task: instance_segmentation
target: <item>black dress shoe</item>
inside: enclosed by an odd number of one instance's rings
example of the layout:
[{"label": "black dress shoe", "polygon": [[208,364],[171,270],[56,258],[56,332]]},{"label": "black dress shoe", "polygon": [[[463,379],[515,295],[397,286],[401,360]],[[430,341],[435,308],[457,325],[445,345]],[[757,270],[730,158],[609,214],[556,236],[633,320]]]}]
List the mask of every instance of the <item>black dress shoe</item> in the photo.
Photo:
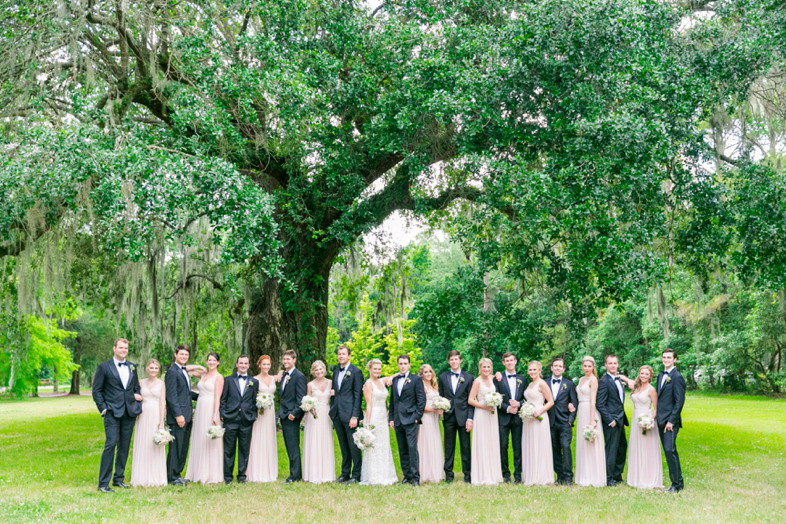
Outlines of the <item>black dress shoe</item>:
[{"label": "black dress shoe", "polygon": [[353,478],[346,481],[345,484],[349,485],[350,484],[357,484],[360,482],[356,479]]},{"label": "black dress shoe", "polygon": [[676,493],[682,490],[682,488],[679,488],[673,485],[665,491],[672,493]]},{"label": "black dress shoe", "polygon": [[518,478],[514,480],[514,484],[521,484],[521,482],[522,482],[520,478]]},{"label": "black dress shoe", "polygon": [[179,486],[184,486],[186,485],[186,481],[185,480],[181,478],[178,478],[169,483],[172,485]]},{"label": "black dress shoe", "polygon": [[130,489],[130,486],[129,486],[125,484],[121,481],[122,482],[117,482],[113,483],[113,486],[116,487],[124,489]]},{"label": "black dress shoe", "polygon": [[237,480],[237,483],[240,484],[246,484],[246,480]]},{"label": "black dress shoe", "polygon": [[344,477],[340,477],[335,481],[338,483],[346,483],[349,479]]},{"label": "black dress shoe", "polygon": [[285,483],[292,483],[297,482],[301,479],[290,478],[292,477],[285,479]]},{"label": "black dress shoe", "polygon": [[108,486],[102,486],[98,488],[100,492],[105,493],[111,493],[115,492]]},{"label": "black dress shoe", "polygon": [[225,485],[230,485],[232,482],[232,480],[225,480],[224,483],[225,481]]},{"label": "black dress shoe", "polygon": [[420,485],[419,482],[420,481],[415,480],[411,482],[411,485],[414,487],[418,487]]},{"label": "black dress shoe", "polygon": [[615,487],[617,486],[617,482],[613,480],[611,480],[607,482],[607,486],[611,487]]},{"label": "black dress shoe", "polygon": [[449,484],[450,483],[452,483],[454,479],[451,477],[449,478],[445,478],[445,482]]},{"label": "black dress shoe", "polygon": [[505,483],[510,483],[511,481],[512,480],[508,477],[509,478],[504,478],[503,481]]},{"label": "black dress shoe", "polygon": [[573,485],[573,481],[571,480],[564,480],[563,483],[563,485],[567,486],[571,486]]},{"label": "black dress shoe", "polygon": [[410,480],[405,478],[399,483],[402,485],[404,485],[409,484]]}]

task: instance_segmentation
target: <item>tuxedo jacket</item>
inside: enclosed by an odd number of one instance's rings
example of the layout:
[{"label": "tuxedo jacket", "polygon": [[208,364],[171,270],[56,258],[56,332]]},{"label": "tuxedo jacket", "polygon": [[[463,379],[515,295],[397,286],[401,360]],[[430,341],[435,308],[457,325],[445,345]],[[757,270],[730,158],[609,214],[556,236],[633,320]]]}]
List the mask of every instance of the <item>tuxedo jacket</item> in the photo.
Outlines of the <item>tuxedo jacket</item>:
[{"label": "tuxedo jacket", "polygon": [[348,364],[339,389],[338,380],[340,367],[336,366],[333,370],[332,387],[335,393],[333,397],[331,397],[329,415],[334,422],[339,420],[347,425],[351,418],[361,419],[361,404],[363,393],[363,386],[364,382],[362,372],[352,364]]},{"label": "tuxedo jacket", "polygon": [[119,418],[126,414],[132,417],[138,416],[142,411],[142,403],[135,400],[134,395],[141,392],[135,365],[129,362],[129,379],[124,389],[121,378],[113,359],[100,364],[95,374],[92,387],[92,395],[99,412],[103,413],[105,409],[107,414]]},{"label": "tuxedo jacket", "polygon": [[628,420],[624,408],[624,385],[622,401],[620,399],[619,392],[614,379],[610,374],[607,373],[599,380],[596,401],[596,407],[601,416],[603,424],[607,426],[616,421],[618,425],[628,425]]},{"label": "tuxedo jacket", "polygon": [[665,372],[661,372],[658,376],[657,383],[658,402],[657,407],[657,423],[662,426],[669,422],[676,427],[681,428],[681,412],[684,405],[686,387],[685,382],[681,374],[674,367],[670,373],[670,380],[666,382],[661,386]]},{"label": "tuxedo jacket", "polygon": [[467,420],[474,418],[474,407],[468,404],[469,394],[474,380],[474,376],[466,371],[462,370],[460,375],[455,394],[453,392],[451,385],[451,372],[449,371],[439,375],[438,384],[439,395],[451,401],[451,408],[443,415],[446,416],[455,413],[458,425],[464,426]]},{"label": "tuxedo jacket", "polygon": [[498,412],[498,424],[507,426],[512,420],[515,426],[523,423],[518,413],[514,415],[507,412],[510,405],[510,399],[515,400],[520,403],[524,403],[524,393],[529,383],[528,376],[516,373],[516,389],[515,393],[510,391],[507,377],[507,373],[503,371],[503,376],[501,381],[493,380],[496,391],[503,395],[502,403]]},{"label": "tuxedo jacket", "polygon": [[[394,426],[408,425],[413,424],[420,424],[425,410],[426,402],[426,398],[424,386],[421,378],[417,375],[411,373],[406,377],[399,375],[394,378],[392,384],[389,414],[389,420],[394,422]],[[406,381],[399,396],[398,387],[400,381]]]},{"label": "tuxedo jacket", "polygon": [[307,393],[307,383],[305,375],[294,367],[287,383],[285,387],[286,374],[282,380],[280,392],[279,418],[283,419],[288,417],[291,413],[298,421],[303,418],[304,414],[300,407],[303,398]]},{"label": "tuxedo jacket", "polygon": [[[578,399],[575,384],[563,375],[558,393],[554,399],[554,406],[548,410],[549,421],[552,428],[555,425],[566,425],[573,426],[578,408]],[[572,403],[576,410],[572,414],[568,408],[568,403]],[[545,380],[550,390],[552,385],[551,378]]]},{"label": "tuxedo jacket", "polygon": [[176,417],[183,416],[186,423],[188,423],[192,420],[193,408],[192,402],[198,399],[198,393],[191,390],[191,384],[177,365],[173,364],[168,370],[165,377],[166,397],[166,416],[167,424],[171,426],[176,423]]},{"label": "tuxedo jacket", "polygon": [[259,384],[258,380],[249,375],[243,394],[241,396],[238,376],[236,372],[235,374],[225,377],[220,402],[219,412],[221,417],[225,424],[229,423],[252,422],[257,418],[256,398],[259,388]]}]

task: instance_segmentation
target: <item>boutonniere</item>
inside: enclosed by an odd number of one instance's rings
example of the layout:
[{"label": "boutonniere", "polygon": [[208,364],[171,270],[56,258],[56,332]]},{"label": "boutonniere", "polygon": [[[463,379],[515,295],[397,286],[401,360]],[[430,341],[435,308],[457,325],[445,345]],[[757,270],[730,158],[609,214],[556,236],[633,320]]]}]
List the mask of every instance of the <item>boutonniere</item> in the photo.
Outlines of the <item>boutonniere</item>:
[{"label": "boutonniere", "polygon": [[465,381],[464,377],[462,375],[459,379],[459,383],[464,383]]},{"label": "boutonniere", "polygon": [[409,384],[411,382],[410,378],[406,378],[405,380],[405,384]]},{"label": "boutonniere", "polygon": [[284,384],[287,384],[289,381],[291,377],[289,376],[291,375],[286,375],[285,379],[284,380]]},{"label": "boutonniere", "polygon": [[345,379],[350,376],[351,376],[351,371],[347,370],[345,373],[344,378]]},{"label": "boutonniere", "polygon": [[567,388],[567,386],[564,382],[561,387],[562,390],[566,390]]},{"label": "boutonniere", "polygon": [[666,375],[664,382],[666,384],[670,383],[671,381],[671,377],[668,375]]},{"label": "boutonniere", "polygon": [[517,379],[516,382],[518,386],[521,386],[522,385],[522,381],[521,379]]}]

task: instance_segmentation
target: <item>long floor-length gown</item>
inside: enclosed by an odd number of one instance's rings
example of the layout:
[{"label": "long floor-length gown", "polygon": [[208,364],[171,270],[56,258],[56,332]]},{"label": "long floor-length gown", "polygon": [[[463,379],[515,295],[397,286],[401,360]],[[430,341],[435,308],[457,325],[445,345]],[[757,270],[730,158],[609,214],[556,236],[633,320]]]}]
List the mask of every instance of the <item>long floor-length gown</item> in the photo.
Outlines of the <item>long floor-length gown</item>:
[{"label": "long floor-length gown", "polygon": [[[445,478],[444,469],[444,458],[442,446],[442,439],[440,431],[439,416],[436,412],[424,412],[422,423],[418,435],[419,468],[420,482],[439,482]],[[437,390],[426,388],[427,408],[433,408],[433,400],[439,395]]]},{"label": "long floor-length gown", "polygon": [[[278,461],[276,427],[276,415],[275,406],[259,413],[252,429],[252,436],[249,454],[249,461],[247,469],[247,482],[271,482],[276,480],[278,475]],[[267,386],[260,380],[259,393],[266,393],[274,396],[277,388],[275,381],[271,380],[271,385]]]},{"label": "long floor-length gown", "polygon": [[[606,466],[604,440],[600,418],[600,414],[594,409],[594,420],[590,419],[591,405],[591,390],[588,379],[583,384],[580,382],[577,388],[579,403],[577,418],[576,457],[576,465],[575,484],[582,486],[590,486],[601,487],[606,485]],[[584,427],[595,422],[598,435],[594,441],[590,442],[584,439],[582,433]]]},{"label": "long floor-length gown", "polygon": [[161,486],[167,484],[166,452],[166,445],[156,445],[153,440],[154,433],[158,428],[161,421],[161,399],[164,392],[164,380],[159,380],[150,388],[147,380],[141,380],[140,385],[143,398],[142,411],[137,420],[133,451],[131,477],[130,482],[132,486]]},{"label": "long floor-length gown", "polygon": [[362,464],[360,485],[390,485],[396,483],[398,479],[393,459],[390,441],[390,432],[388,420],[388,413],[386,402],[388,395],[388,389],[383,385],[379,386],[375,385],[373,380],[369,380],[372,384],[372,412],[367,424],[375,426],[372,431],[375,436],[375,442],[373,447],[364,450]]},{"label": "long floor-length gown", "polygon": [[[500,445],[497,407],[492,413],[484,409],[475,409],[474,413],[471,452],[471,485],[494,485],[502,482],[503,478],[501,468]],[[493,385],[486,385],[481,377],[476,401],[485,405],[485,394],[496,391]]]},{"label": "long floor-length gown", "polygon": [[[522,482],[527,485],[546,485],[554,483],[553,459],[550,426],[548,415],[545,411],[539,420],[535,417],[523,421],[522,436]],[[525,390],[525,399],[539,408],[545,404],[545,398],[539,389],[539,384],[543,381],[540,379]]]},{"label": "long floor-length gown", "polygon": [[332,482],[336,480],[335,467],[334,444],[332,422],[329,416],[330,389],[329,385],[324,392],[312,384],[312,390],[311,395],[315,397],[318,402],[315,409],[317,418],[310,412],[305,415],[304,422],[303,448],[302,459],[302,477],[304,481],[314,483]]},{"label": "long floor-length gown", "polygon": [[627,484],[633,487],[646,489],[663,487],[663,477],[660,441],[657,426],[650,429],[644,435],[637,424],[638,416],[645,413],[652,416],[651,401],[648,391],[653,387],[649,386],[642,391],[630,395],[634,405],[630,436],[630,441],[628,451],[628,461]]},{"label": "long floor-length gown", "polygon": [[190,453],[185,478],[189,481],[205,483],[220,483],[224,481],[223,474],[223,438],[211,439],[207,434],[208,430],[213,424],[213,419],[215,404],[215,386],[218,376],[217,372],[213,377],[206,380],[200,380],[197,385],[199,394],[194,415],[189,449]]}]

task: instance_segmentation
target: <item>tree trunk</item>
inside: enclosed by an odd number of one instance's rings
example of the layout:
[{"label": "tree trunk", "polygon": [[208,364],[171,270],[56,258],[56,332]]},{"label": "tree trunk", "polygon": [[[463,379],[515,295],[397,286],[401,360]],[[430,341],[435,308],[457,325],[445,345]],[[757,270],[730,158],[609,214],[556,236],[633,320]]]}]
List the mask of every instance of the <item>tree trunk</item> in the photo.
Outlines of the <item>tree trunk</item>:
[{"label": "tree trunk", "polygon": [[53,386],[53,393],[59,393],[58,388],[59,388],[59,384],[57,378],[57,368],[53,366],[53,372],[52,376],[53,376],[52,380]]},{"label": "tree trunk", "polygon": [[80,395],[80,370],[78,369],[72,372],[71,383],[69,395]]}]

